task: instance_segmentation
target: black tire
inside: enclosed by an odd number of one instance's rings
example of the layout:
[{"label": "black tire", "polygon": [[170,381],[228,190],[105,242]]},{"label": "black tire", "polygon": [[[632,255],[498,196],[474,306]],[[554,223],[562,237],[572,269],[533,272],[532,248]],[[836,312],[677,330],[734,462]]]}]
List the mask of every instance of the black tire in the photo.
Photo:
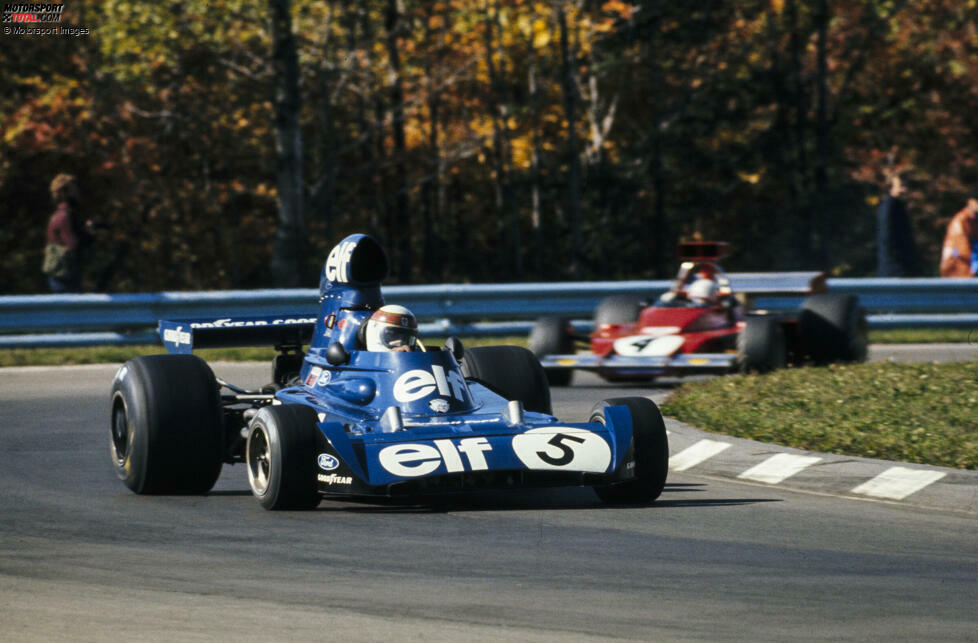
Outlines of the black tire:
[{"label": "black tire", "polygon": [[221,472],[224,456],[223,413],[218,385],[212,371],[204,361],[193,355],[153,355],[131,359],[120,369],[113,382],[111,396],[111,429],[110,452],[116,474],[136,494],[205,494],[212,488]]},{"label": "black tire", "polygon": [[[563,354],[571,354],[575,352],[574,342],[568,327],[568,320],[562,318],[548,317],[538,319],[534,324],[529,337],[529,349],[538,359],[548,355]],[[570,384],[573,373],[572,369],[563,369],[545,368],[544,370],[550,386],[566,386]]]},{"label": "black tire", "polygon": [[251,422],[245,452],[245,460],[250,488],[261,506],[269,510],[308,510],[316,507],[321,500],[316,479],[316,413],[312,408],[300,405],[276,405],[262,408]]},{"label": "black tire", "polygon": [[521,401],[525,410],[549,414],[552,413],[550,391],[546,375],[537,358],[527,349],[515,346],[489,346],[466,349],[461,366],[464,377],[477,379],[508,399]]},{"label": "black tire", "polygon": [[784,329],[779,319],[771,317],[748,317],[744,329],[737,338],[737,344],[741,371],[765,373],[785,367],[787,359],[787,349]]},{"label": "black tire", "polygon": [[865,314],[855,295],[829,294],[820,294],[807,298],[803,303],[798,322],[798,329],[804,351],[817,364],[825,364],[833,362],[861,362],[866,360],[868,343]]},{"label": "black tire", "polygon": [[631,413],[633,424],[633,438],[622,467],[632,460],[635,465],[635,478],[621,483],[593,487],[600,499],[609,504],[642,504],[652,502],[660,496],[664,488],[668,472],[669,458],[668,440],[663,418],[655,403],[643,397],[624,397],[604,400],[593,407],[588,421],[604,422],[604,409],[610,406],[626,406]]},{"label": "black tire", "polygon": [[595,328],[603,324],[625,324],[637,322],[642,308],[643,299],[640,295],[622,294],[607,297],[601,300],[594,313],[594,320]]}]

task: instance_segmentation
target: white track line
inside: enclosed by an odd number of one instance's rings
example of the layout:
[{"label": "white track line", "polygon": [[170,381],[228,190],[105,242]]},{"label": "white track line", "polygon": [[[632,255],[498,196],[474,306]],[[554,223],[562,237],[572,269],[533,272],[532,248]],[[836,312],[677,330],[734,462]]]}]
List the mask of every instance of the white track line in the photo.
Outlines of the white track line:
[{"label": "white track line", "polygon": [[684,471],[720,453],[730,447],[731,445],[727,443],[709,440],[704,439],[694,444],[675,455],[670,458],[669,463],[670,469],[674,471]]},{"label": "white track line", "polygon": [[805,456],[782,453],[773,456],[737,476],[738,478],[771,484],[777,484],[823,459],[815,456]]},{"label": "white track line", "polygon": [[946,473],[938,471],[911,469],[900,467],[892,467],[865,483],[853,489],[853,493],[874,497],[895,500],[901,500],[946,476]]}]

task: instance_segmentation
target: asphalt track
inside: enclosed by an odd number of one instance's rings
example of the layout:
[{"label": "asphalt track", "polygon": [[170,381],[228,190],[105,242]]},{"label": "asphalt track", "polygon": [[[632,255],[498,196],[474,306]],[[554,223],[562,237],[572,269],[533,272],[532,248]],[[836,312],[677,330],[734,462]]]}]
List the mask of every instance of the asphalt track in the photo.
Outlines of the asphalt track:
[{"label": "asphalt track", "polygon": [[[651,640],[977,640],[978,624],[978,518],[975,514],[793,490],[781,485],[750,484],[694,471],[672,472],[663,498],[650,507],[604,508],[588,489],[492,494],[430,506],[323,502],[316,512],[265,513],[251,497],[242,466],[227,466],[215,490],[206,497],[138,497],[116,480],[108,460],[107,392],[116,366],[0,369],[0,640],[120,640],[283,639],[584,640],[619,638]],[[585,385],[554,391],[557,416],[578,420],[599,399],[626,394],[663,395],[663,391],[618,388],[585,379]],[[257,385],[267,378],[267,365],[218,365],[214,369],[232,382]]]}]

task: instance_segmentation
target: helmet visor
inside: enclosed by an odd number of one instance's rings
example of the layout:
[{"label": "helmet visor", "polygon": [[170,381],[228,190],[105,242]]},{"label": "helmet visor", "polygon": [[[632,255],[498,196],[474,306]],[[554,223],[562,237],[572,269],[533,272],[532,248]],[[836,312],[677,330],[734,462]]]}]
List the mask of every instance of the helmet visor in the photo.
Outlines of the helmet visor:
[{"label": "helmet visor", "polygon": [[385,325],[380,330],[379,335],[379,339],[382,345],[390,349],[406,346],[412,349],[415,345],[417,336],[417,329],[411,328]]}]

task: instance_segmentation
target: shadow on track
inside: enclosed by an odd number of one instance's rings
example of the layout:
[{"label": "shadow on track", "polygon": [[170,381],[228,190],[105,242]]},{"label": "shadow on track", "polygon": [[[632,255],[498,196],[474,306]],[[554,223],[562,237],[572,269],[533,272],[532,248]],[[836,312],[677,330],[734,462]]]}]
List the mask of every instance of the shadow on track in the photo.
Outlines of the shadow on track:
[{"label": "shadow on track", "polygon": [[[343,498],[323,500],[317,510],[323,512],[378,513],[445,513],[471,511],[581,510],[651,510],[669,508],[684,508],[736,506],[781,501],[776,499],[737,498],[723,499],[660,499],[651,504],[621,505],[608,505],[599,500],[590,488],[572,488],[568,489],[535,489],[515,491],[479,491],[457,496],[444,496],[424,498],[394,499],[368,497],[353,499]],[[667,484],[664,493],[687,492],[702,492],[707,485],[700,483],[683,483],[679,484]]]}]

